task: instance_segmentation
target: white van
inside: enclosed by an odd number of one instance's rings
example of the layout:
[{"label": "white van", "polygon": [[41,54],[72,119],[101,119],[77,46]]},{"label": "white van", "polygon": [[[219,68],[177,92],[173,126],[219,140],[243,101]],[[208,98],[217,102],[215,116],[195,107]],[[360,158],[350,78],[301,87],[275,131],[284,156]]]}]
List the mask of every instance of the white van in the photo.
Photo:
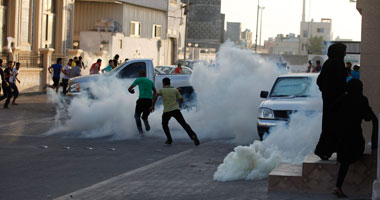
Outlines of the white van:
[{"label": "white van", "polygon": [[321,94],[316,83],[316,80],[319,74],[315,73],[296,73],[292,74],[280,75],[276,80],[270,92],[266,91],[261,91],[260,97],[265,99],[260,105],[258,110],[257,129],[260,140],[263,140],[266,133],[269,133],[271,128],[281,123],[288,123],[290,114],[298,111],[313,112],[322,112],[322,101]]}]

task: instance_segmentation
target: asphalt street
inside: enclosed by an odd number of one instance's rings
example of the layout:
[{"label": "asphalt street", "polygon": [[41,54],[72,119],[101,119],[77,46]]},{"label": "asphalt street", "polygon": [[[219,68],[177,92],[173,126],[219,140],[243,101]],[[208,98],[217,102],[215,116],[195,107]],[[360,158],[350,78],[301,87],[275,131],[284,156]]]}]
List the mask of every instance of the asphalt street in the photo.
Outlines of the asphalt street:
[{"label": "asphalt street", "polygon": [[50,102],[45,95],[37,95],[33,96],[20,96],[19,106],[11,106],[9,110],[0,109],[0,200],[18,200],[65,199],[111,199],[238,199],[335,199],[333,195],[267,193],[267,180],[253,181],[215,182],[212,177],[218,165],[223,162],[224,157],[236,146],[227,140],[209,141],[203,141],[199,147],[194,147],[193,143],[187,139],[176,141],[172,146],[165,146],[161,138],[153,138],[133,139],[114,141],[109,138],[92,139],[75,137],[76,133],[62,134],[50,136],[43,135],[53,126],[56,111],[54,102]]}]

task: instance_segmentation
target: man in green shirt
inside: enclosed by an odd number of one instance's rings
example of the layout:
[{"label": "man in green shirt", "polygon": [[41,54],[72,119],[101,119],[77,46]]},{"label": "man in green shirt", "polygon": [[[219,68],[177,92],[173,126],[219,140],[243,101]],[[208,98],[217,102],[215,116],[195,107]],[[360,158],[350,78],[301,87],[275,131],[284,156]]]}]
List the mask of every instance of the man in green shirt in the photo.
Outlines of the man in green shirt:
[{"label": "man in green shirt", "polygon": [[197,147],[200,143],[195,133],[191,128],[186,122],[181,113],[179,109],[179,104],[177,103],[177,99],[182,103],[183,103],[183,99],[178,90],[177,89],[170,86],[170,79],[168,78],[164,78],[163,81],[163,88],[159,90],[157,94],[155,95],[151,109],[152,113],[154,110],[155,104],[157,100],[158,96],[162,96],[164,109],[162,117],[162,126],[167,138],[166,144],[170,144],[172,143],[172,139],[169,128],[168,124],[171,117],[174,117],[178,122],[185,130],[189,136],[194,142],[194,143]]},{"label": "man in green shirt", "polygon": [[139,87],[139,98],[136,103],[135,113],[135,117],[137,128],[139,132],[142,137],[144,136],[143,133],[140,117],[142,118],[145,125],[146,131],[150,131],[150,126],[148,121],[148,117],[150,113],[150,108],[152,104],[152,101],[153,97],[156,93],[155,85],[154,84],[150,79],[146,78],[146,72],[142,70],[142,71],[139,72],[139,78],[136,79],[129,88],[128,91],[133,94],[134,94],[134,90],[133,88],[137,86]]}]

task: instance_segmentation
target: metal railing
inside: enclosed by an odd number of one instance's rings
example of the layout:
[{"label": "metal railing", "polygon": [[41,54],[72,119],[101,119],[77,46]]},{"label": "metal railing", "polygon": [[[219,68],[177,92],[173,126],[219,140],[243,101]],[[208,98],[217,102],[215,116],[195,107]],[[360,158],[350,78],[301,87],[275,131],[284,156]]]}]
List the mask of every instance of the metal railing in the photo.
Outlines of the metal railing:
[{"label": "metal railing", "polygon": [[20,63],[22,67],[33,68],[42,68],[42,56],[41,54],[31,53],[20,53],[19,55],[18,53],[18,58],[17,62],[19,62]]}]

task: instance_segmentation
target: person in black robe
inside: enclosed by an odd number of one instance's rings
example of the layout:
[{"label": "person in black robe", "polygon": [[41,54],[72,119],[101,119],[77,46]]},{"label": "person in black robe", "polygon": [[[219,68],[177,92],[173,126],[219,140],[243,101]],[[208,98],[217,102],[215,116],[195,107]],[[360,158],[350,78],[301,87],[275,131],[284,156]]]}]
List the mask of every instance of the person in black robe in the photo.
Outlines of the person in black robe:
[{"label": "person in black robe", "polygon": [[372,121],[373,127],[372,131],[371,146],[373,152],[377,149],[378,139],[378,120],[376,116],[369,105],[368,99],[363,94],[363,86],[361,81],[357,79],[351,79],[347,85],[347,94],[337,102],[333,112],[339,126],[339,130],[337,132],[337,158],[340,164],[336,186],[334,192],[339,197],[347,197],[343,192],[342,187],[344,179],[348,171],[350,164],[360,159],[365,149],[365,141],[362,132],[361,124],[363,119],[366,121]]},{"label": "person in black robe", "polygon": [[346,46],[341,43],[335,43],[329,47],[328,52],[328,59],[323,65],[320,75],[318,76],[317,83],[322,94],[323,104],[322,127],[322,132],[314,153],[319,156],[323,160],[328,160],[331,156],[336,150],[336,139],[334,119],[331,118],[331,110],[334,104],[339,98],[345,94],[346,79],[347,75],[344,60],[346,53]]}]

